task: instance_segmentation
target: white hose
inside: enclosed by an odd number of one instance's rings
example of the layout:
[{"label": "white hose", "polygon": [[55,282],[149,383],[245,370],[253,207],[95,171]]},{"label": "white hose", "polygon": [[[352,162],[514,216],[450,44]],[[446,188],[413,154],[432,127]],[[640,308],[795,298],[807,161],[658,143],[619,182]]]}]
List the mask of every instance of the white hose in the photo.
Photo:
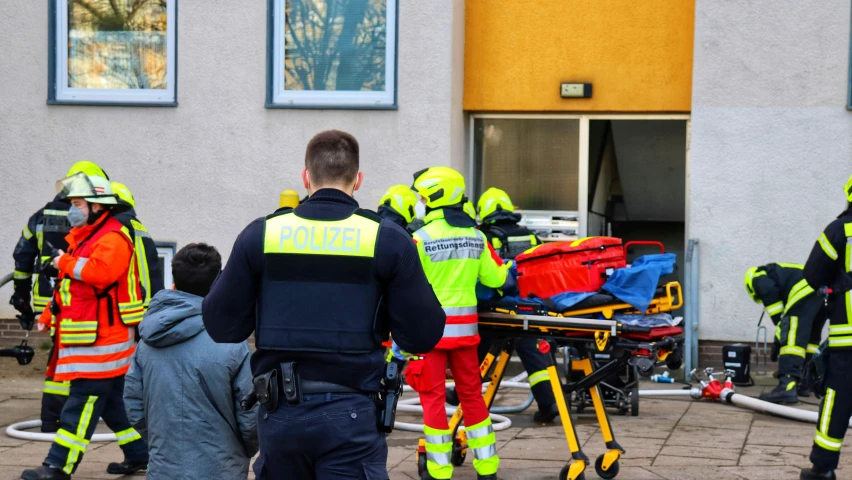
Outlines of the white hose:
[{"label": "white hose", "polygon": [[[42,424],[41,420],[33,420],[16,423],[8,426],[5,434],[11,437],[30,441],[53,442],[55,434],[51,433],[33,432],[24,431],[26,430],[40,427]],[[109,433],[107,434],[94,434],[90,442],[112,442],[117,440],[115,433]]]},{"label": "white hose", "polygon": [[639,397],[648,396],[690,396],[696,399],[701,398],[701,390],[693,386],[691,389],[683,389],[661,390],[639,390]]},{"label": "white hose", "polygon": [[[740,394],[733,393],[729,390],[723,390],[721,397],[731,404],[741,407],[794,420],[816,424],[819,420],[819,416],[818,412],[805,410],[781,405],[775,404],[755,398]],[[850,426],[852,426],[852,420],[850,420]]]}]

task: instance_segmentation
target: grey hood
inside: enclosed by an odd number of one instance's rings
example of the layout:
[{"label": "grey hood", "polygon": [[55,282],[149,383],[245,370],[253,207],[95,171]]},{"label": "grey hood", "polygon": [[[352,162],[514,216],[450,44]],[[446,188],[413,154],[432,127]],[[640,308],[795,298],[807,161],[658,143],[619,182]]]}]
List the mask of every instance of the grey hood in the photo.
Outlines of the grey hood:
[{"label": "grey hood", "polygon": [[176,290],[166,289],[159,292],[152,298],[147,312],[139,327],[141,340],[151,347],[162,348],[182,343],[196,336],[204,330],[201,312],[203,298],[192,294]]}]

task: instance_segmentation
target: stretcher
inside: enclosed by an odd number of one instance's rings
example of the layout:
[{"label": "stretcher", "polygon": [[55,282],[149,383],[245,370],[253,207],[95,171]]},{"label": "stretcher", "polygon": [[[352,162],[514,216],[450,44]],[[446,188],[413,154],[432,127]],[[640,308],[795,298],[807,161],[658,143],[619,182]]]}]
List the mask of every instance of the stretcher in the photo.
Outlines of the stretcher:
[{"label": "stretcher", "polygon": [[[617,477],[619,469],[618,460],[625,451],[616,441],[605,408],[599,384],[614,373],[628,366],[635,366],[641,375],[650,375],[657,363],[666,362],[673,366],[679,364],[679,351],[683,342],[683,330],[678,327],[638,327],[624,324],[612,319],[615,313],[639,313],[632,306],[615,301],[606,302],[592,297],[590,302],[581,303],[571,310],[556,312],[538,303],[521,303],[510,305],[500,302],[483,302],[479,308],[479,329],[501,339],[492,344],[480,367],[482,378],[490,382],[483,396],[488,407],[492,406],[514,348],[516,337],[527,336],[546,340],[539,343],[539,349],[547,359],[547,370],[571,457],[559,474],[559,480],[583,480],[585,470],[590,461],[581,449],[566,400],[573,392],[588,391],[591,398],[607,451],[595,460],[595,471],[601,478],[610,479]],[[652,302],[646,314],[672,311],[682,305],[681,286],[676,282],[671,282],[662,288]],[[464,414],[459,406],[448,424],[454,437],[451,460],[457,467],[464,463],[467,453],[467,443],[464,431],[459,431]],[[566,358],[571,370],[582,373],[582,377],[573,383],[569,377],[563,386],[556,368],[553,347],[570,346],[577,352],[576,358]],[[422,478],[426,472],[425,440],[421,439],[418,446],[417,465]],[[596,366],[592,360],[596,354],[607,353],[611,359],[602,366]]]}]

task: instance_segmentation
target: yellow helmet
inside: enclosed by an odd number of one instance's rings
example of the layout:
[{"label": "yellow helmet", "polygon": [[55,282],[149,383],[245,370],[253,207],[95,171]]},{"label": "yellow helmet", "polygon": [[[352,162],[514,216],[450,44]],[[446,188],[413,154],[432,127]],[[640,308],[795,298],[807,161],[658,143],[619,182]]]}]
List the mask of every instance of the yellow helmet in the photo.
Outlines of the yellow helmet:
[{"label": "yellow helmet", "polygon": [[287,190],[281,191],[279,198],[279,208],[289,207],[290,208],[296,208],[300,202],[300,198],[297,192],[293,190]]},{"label": "yellow helmet", "polygon": [[415,216],[415,206],[418,201],[417,195],[412,191],[410,187],[401,184],[390,187],[380,200],[380,205],[384,205],[389,207],[401,215],[408,223],[412,222]]},{"label": "yellow helmet", "polygon": [[500,210],[510,212],[514,212],[514,206],[508,194],[504,191],[500,189],[492,187],[485,191],[480,198],[478,204],[478,208],[480,217],[483,221],[492,214]]},{"label": "yellow helmet", "polygon": [[426,199],[426,206],[430,208],[438,208],[460,204],[464,200],[465,188],[464,178],[459,172],[449,167],[439,166],[425,169],[414,174],[414,182],[412,189]]},{"label": "yellow helmet", "polygon": [[56,184],[57,194],[63,198],[73,199],[74,198],[79,198],[91,203],[95,203],[109,205],[117,205],[118,203],[109,180],[100,176],[91,176],[81,172],[57,181]]},{"label": "yellow helmet", "polygon": [[476,209],[471,201],[467,201],[463,206],[464,211],[475,221],[476,221],[477,215]]},{"label": "yellow helmet", "polygon": [[747,270],[744,280],[746,290],[749,295],[754,302],[760,303],[760,299],[756,295],[754,288],[753,283],[754,278],[765,275],[765,271],[758,271],[758,267],[752,267]]},{"label": "yellow helmet", "polygon": [[131,192],[127,186],[121,183],[117,182],[110,182],[113,191],[117,197],[118,202],[121,204],[125,204],[130,207],[135,209],[135,200]]},{"label": "yellow helmet", "polygon": [[66,177],[70,177],[78,173],[83,173],[89,176],[93,176],[106,178],[108,180],[109,178],[102,168],[93,162],[86,160],[79,161],[73,164],[66,175]]},{"label": "yellow helmet", "polygon": [[851,203],[852,203],[852,176],[850,176],[845,185],[844,190],[846,194],[847,201]]}]

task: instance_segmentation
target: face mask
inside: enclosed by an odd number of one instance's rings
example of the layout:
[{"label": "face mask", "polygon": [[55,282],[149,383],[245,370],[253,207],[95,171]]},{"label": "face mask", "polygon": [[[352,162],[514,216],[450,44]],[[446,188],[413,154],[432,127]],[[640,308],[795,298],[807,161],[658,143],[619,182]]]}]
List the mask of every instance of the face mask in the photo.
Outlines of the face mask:
[{"label": "face mask", "polygon": [[415,216],[416,218],[421,219],[425,218],[426,214],[426,207],[423,203],[418,201],[415,205],[414,207],[415,211]]},{"label": "face mask", "polygon": [[71,206],[68,212],[68,220],[72,227],[81,227],[86,224],[87,216],[84,212],[75,206]]}]

